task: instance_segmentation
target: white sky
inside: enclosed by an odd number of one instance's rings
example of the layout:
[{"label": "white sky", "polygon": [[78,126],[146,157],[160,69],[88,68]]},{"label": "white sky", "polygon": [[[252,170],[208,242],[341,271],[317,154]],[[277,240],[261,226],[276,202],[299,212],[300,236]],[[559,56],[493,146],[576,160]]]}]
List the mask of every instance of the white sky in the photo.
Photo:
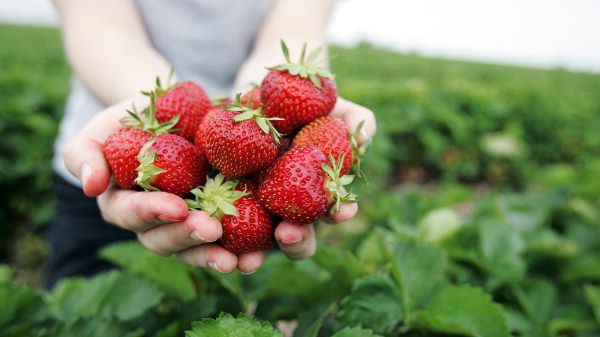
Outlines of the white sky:
[{"label": "white sky", "polygon": [[[413,52],[428,56],[548,68],[559,66],[573,70],[600,73],[600,0],[422,0],[418,1],[398,0],[340,0],[331,22],[329,36],[331,41],[342,45],[351,46],[362,40],[367,40],[374,44],[403,52]],[[57,25],[58,21],[50,0],[0,0],[0,22],[46,25]]]},{"label": "white sky", "polygon": [[333,18],[330,35],[333,40],[345,45],[352,45],[361,39],[404,52],[416,52],[422,55],[542,67],[562,66],[574,70],[600,72],[600,1],[596,0],[423,0],[419,1],[397,0],[341,0]]}]

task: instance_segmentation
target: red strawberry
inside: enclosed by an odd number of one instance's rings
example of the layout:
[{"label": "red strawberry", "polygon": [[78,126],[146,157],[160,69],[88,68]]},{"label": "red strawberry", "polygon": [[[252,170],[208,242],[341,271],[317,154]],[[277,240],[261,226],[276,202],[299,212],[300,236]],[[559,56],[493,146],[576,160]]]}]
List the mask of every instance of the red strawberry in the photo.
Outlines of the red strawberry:
[{"label": "red strawberry", "polygon": [[279,158],[267,172],[264,182],[258,188],[258,200],[268,211],[279,216],[290,222],[298,224],[307,224],[315,221],[322,217],[328,210],[334,211],[338,209],[341,202],[356,202],[354,194],[343,192],[342,187],[352,181],[353,176],[339,176],[341,163],[326,158],[322,151],[312,145],[300,145],[294,147]]},{"label": "red strawberry", "polygon": [[250,179],[244,178],[240,179],[238,183],[237,182],[236,190],[245,192],[250,196],[256,198],[257,194],[258,184],[254,181]]},{"label": "red strawberry", "polygon": [[[259,85],[255,85],[252,90],[247,92],[243,95],[241,97],[241,105],[244,106],[250,107],[253,109],[258,109],[261,103],[260,98],[261,94],[261,90]],[[248,105],[249,101],[251,104],[251,106]]]},{"label": "red strawberry", "polygon": [[206,137],[206,131],[208,127],[208,122],[211,116],[222,111],[222,108],[212,108],[205,116],[202,120],[197,129],[194,139],[194,144],[200,148],[206,153],[205,141]]},{"label": "red strawberry", "polygon": [[191,210],[200,209],[209,213],[220,221],[223,226],[223,233],[219,243],[226,249],[234,253],[239,254],[269,249],[274,244],[274,227],[270,214],[258,202],[255,198],[240,190],[236,180],[224,181],[225,177],[220,174],[213,179],[209,179],[205,186],[192,190],[196,200],[185,200]]},{"label": "red strawberry", "polygon": [[326,116],[317,119],[302,128],[295,137],[293,143],[294,146],[303,145],[313,145],[320,149],[326,156],[332,155],[336,162],[343,156],[343,163],[340,174],[345,175],[349,173],[353,162],[353,151],[348,132],[344,123],[339,119],[330,116]]},{"label": "red strawberry", "polygon": [[205,131],[208,123],[207,122],[211,115],[222,110],[224,105],[230,105],[234,102],[229,97],[223,96],[216,96],[211,98],[212,107],[209,111],[203,118],[196,131],[194,139],[194,144],[202,149],[206,154],[206,150],[204,145],[205,135]]},{"label": "red strawberry", "polygon": [[106,140],[103,146],[103,151],[113,175],[116,183],[121,187],[127,189],[132,189],[137,186],[135,180],[138,174],[136,170],[140,163],[137,157],[144,144],[151,140],[154,136],[167,133],[177,121],[176,118],[160,125],[154,115],[154,96],[151,96],[150,105],[149,109],[144,109],[144,115],[140,115],[134,107],[130,112],[128,109],[129,116],[120,120],[124,126],[109,136]]},{"label": "red strawberry", "polygon": [[301,58],[299,63],[291,63],[289,56],[289,51],[282,40],[282,47],[287,63],[272,67],[261,83],[261,101],[264,106],[264,114],[269,117],[279,117],[284,119],[280,121],[274,121],[273,124],[278,131],[287,135],[291,135],[305,125],[318,118],[329,114],[335,105],[337,97],[337,91],[335,82],[331,73],[325,69],[317,66],[315,62],[322,48],[313,51],[305,61],[304,57],[306,45],[303,46]]},{"label": "red strawberry", "polygon": [[125,189],[132,189],[136,186],[135,181],[138,174],[136,170],[139,164],[137,157],[143,145],[152,139],[153,135],[149,132],[133,127],[123,127],[108,137],[104,144],[103,150],[112,172],[116,184]]},{"label": "red strawberry", "polygon": [[160,190],[184,197],[188,196],[189,191],[205,183],[208,166],[207,160],[200,149],[181,136],[174,134],[164,134],[156,137],[145,145],[140,152],[138,159],[141,162],[138,168],[139,174],[136,181],[140,186],[147,190]]},{"label": "red strawberry", "polygon": [[261,170],[271,165],[277,156],[280,136],[271,124],[269,119],[262,115],[261,108],[254,110],[240,105],[240,95],[237,94],[236,103],[224,110],[211,114],[204,127],[204,146],[209,162],[228,178],[235,178],[245,176]]},{"label": "red strawberry", "polygon": [[159,122],[167,121],[177,115],[180,115],[179,121],[175,127],[180,130],[176,133],[193,142],[197,128],[202,119],[208,112],[211,108],[211,101],[202,87],[195,83],[190,81],[186,81],[171,87],[165,89],[161,87],[159,79],[157,81],[157,88],[155,91],[156,97],[156,117]]}]

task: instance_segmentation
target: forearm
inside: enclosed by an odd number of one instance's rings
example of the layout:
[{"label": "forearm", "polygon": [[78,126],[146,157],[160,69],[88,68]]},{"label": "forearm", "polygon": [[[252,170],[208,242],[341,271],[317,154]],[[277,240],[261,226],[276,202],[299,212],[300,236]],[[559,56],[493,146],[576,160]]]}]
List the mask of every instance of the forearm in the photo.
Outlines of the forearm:
[{"label": "forearm", "polygon": [[105,105],[110,105],[138,96],[141,90],[149,90],[153,88],[157,75],[166,81],[172,66],[152,47],[134,3],[126,0],[98,0],[92,1],[70,0],[53,0],[62,18],[62,29],[66,55],[73,70],[91,92]]},{"label": "forearm", "polygon": [[237,76],[234,88],[237,92],[247,90],[252,83],[260,83],[268,70],[265,68],[285,62],[281,49],[280,41],[284,40],[289,48],[292,61],[297,61],[303,44],[306,43],[309,51],[313,50],[319,47],[323,47],[321,59],[327,58],[327,47],[326,34],[328,22],[336,0],[277,0],[273,6],[256,39],[251,55],[242,66]]}]

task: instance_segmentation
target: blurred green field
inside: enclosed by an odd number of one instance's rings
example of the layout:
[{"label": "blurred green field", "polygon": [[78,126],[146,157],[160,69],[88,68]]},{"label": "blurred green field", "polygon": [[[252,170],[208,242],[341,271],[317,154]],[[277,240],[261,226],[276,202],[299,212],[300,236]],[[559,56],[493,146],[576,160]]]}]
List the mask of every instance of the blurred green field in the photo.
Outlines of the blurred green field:
[{"label": "blurred green field", "polygon": [[[322,227],[318,233],[322,242],[354,256],[363,270],[389,273],[397,279],[396,265],[388,260],[397,251],[384,252],[382,237],[393,238],[398,245],[416,241],[415,255],[440,267],[432,273],[446,284],[475,286],[501,306],[506,328],[514,336],[598,336],[600,330],[600,75],[570,72],[562,69],[544,70],[434,59],[379,50],[365,44],[352,49],[331,47],[334,58],[331,62],[341,96],[373,109],[377,117],[378,131],[363,164],[369,181],[353,183],[361,199],[359,217],[343,227]],[[26,270],[40,268],[47,251],[40,236],[52,213],[51,170],[52,143],[68,90],[68,72],[57,30],[51,29],[0,25],[0,189],[0,262],[16,267],[16,283],[37,287],[39,273],[27,276]],[[449,329],[442,323],[415,313],[410,318],[405,305],[403,321],[382,327],[374,320],[359,325],[385,335],[397,335],[401,330],[411,336],[435,336],[426,331],[482,336],[488,335]],[[344,270],[352,276],[324,298],[349,302],[359,296],[356,289],[374,279],[352,285],[353,280],[363,274]],[[274,258],[271,265],[307,272],[323,271],[322,256],[316,256],[315,265],[300,264],[296,267]],[[270,302],[261,313],[265,319],[277,319],[284,310]],[[305,307],[322,303],[309,295],[287,303],[289,309],[301,302]],[[347,306],[337,318],[341,324],[358,323]],[[222,281],[233,294],[232,280]],[[283,286],[271,291],[286,292]],[[424,270],[420,276],[429,279]]]}]

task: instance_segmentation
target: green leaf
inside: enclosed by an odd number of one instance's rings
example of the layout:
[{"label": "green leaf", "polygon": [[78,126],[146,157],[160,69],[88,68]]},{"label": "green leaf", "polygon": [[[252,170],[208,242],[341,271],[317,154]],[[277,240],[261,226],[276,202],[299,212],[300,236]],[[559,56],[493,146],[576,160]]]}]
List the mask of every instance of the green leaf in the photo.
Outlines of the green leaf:
[{"label": "green leaf", "polygon": [[283,337],[282,333],[274,328],[270,323],[261,321],[257,319],[251,319],[243,314],[239,314],[235,319],[231,314],[223,313],[216,319],[206,318],[191,324],[192,329],[185,332],[185,337]]},{"label": "green leaf", "polygon": [[440,209],[435,209],[427,213],[421,220],[418,225],[419,235],[424,240],[434,243],[440,243],[452,236],[461,228],[462,224],[460,219],[456,212],[449,208],[438,208]]},{"label": "green leaf", "polygon": [[525,248],[525,243],[520,233],[514,230],[512,226],[502,222],[489,219],[479,223],[479,248],[484,259],[488,272],[504,281],[518,280],[524,276],[526,266],[524,260],[521,255]]},{"label": "green leaf", "polygon": [[443,274],[446,262],[444,254],[440,249],[433,245],[425,242],[413,241],[407,241],[396,239],[391,242],[392,246],[391,251],[392,254],[391,259],[393,263],[392,273],[401,290],[404,310],[409,319],[412,310],[421,306],[438,291],[441,287],[445,286],[445,282],[443,278]]},{"label": "green leaf", "polygon": [[500,337],[510,337],[505,318],[500,305],[493,302],[490,295],[477,288],[469,286],[448,286],[435,297],[425,310],[416,312],[415,323],[421,329],[438,332],[456,334],[462,334],[475,337],[487,337],[491,336]]},{"label": "green leaf", "polygon": [[0,284],[6,283],[10,283],[12,279],[13,275],[13,269],[8,265],[0,265]]},{"label": "green leaf", "polygon": [[402,306],[402,297],[398,288],[393,279],[386,274],[380,273],[375,273],[357,280],[350,294],[343,299],[341,303],[341,309],[336,317],[342,326],[358,326],[370,328],[379,333],[390,334],[396,329],[403,319],[404,313]]},{"label": "green leaf", "polygon": [[109,336],[130,337],[139,337],[144,336],[144,330],[140,328],[128,328],[122,323],[115,320],[105,319],[89,318],[91,319],[79,320],[77,322],[71,323],[60,322],[52,328],[48,335],[49,336],[74,337],[79,337],[83,336],[90,337],[105,337]]},{"label": "green leaf", "polygon": [[181,301],[188,301],[197,297],[197,293],[192,274],[191,267],[182,263],[174,257],[161,257],[151,252],[144,247],[137,241],[126,242],[113,244],[103,249],[99,254],[106,259],[152,281],[167,293]]},{"label": "green leaf", "polygon": [[45,303],[41,294],[35,290],[22,287],[18,285],[10,283],[0,283],[0,335],[5,336],[28,336],[32,328],[50,318],[48,307]]},{"label": "green leaf", "polygon": [[100,250],[99,255],[104,259],[125,268],[129,268],[138,262],[147,258],[153,254],[149,251],[137,240],[132,240],[130,241],[125,241],[112,244]]},{"label": "green leaf", "polygon": [[164,294],[158,287],[149,281],[133,274],[113,270],[96,276],[88,280],[78,279],[68,279],[58,285],[51,295],[50,300],[53,310],[58,314],[66,318],[67,322],[73,322],[80,318],[90,318],[94,317],[109,318],[116,318],[121,321],[128,321],[138,317],[157,305],[162,299]]},{"label": "green leaf", "polygon": [[586,301],[591,308],[594,314],[596,320],[599,325],[600,323],[600,286],[593,286],[589,285],[584,287],[584,293]]},{"label": "green leaf", "polygon": [[331,303],[333,304],[325,305],[314,306],[309,310],[301,313],[298,317],[298,326],[294,333],[294,337],[317,337],[318,334],[323,322],[327,317],[335,308],[335,304]]},{"label": "green leaf", "polygon": [[331,336],[332,337],[381,337],[380,335],[374,334],[371,330],[363,329],[355,327],[347,327],[342,330],[338,332]]},{"label": "green leaf", "polygon": [[513,292],[517,298],[521,306],[531,321],[539,326],[545,326],[551,317],[557,301],[557,289],[555,285],[549,282],[542,280],[528,280],[526,289],[515,284],[512,288]]}]

